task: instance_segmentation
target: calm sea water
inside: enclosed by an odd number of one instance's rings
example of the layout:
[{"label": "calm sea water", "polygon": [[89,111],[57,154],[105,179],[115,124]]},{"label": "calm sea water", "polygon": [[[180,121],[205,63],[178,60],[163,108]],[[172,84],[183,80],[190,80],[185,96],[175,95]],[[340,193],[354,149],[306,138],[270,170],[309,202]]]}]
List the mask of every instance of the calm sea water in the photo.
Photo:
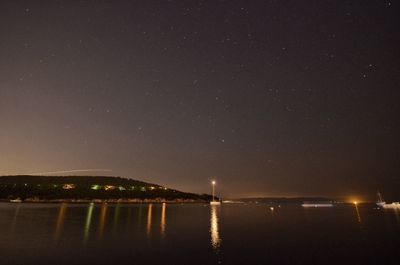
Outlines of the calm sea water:
[{"label": "calm sea water", "polygon": [[315,208],[305,209],[297,205],[283,205],[271,211],[268,205],[258,204],[213,206],[198,204],[105,204],[101,205],[43,204],[22,204],[0,203],[0,265],[18,264],[148,264],[312,264],[400,264],[400,211],[392,209],[377,209],[372,205],[344,205],[331,208]]}]

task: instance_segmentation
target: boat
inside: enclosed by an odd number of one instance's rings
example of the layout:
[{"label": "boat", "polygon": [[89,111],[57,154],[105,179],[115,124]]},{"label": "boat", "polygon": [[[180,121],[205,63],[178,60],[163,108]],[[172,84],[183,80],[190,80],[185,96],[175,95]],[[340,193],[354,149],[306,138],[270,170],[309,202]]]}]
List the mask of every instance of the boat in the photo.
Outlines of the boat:
[{"label": "boat", "polygon": [[382,196],[380,192],[378,190],[377,194],[378,198],[378,202],[377,200],[376,205],[380,207],[384,207],[386,204],[386,202],[384,201]]},{"label": "boat", "polygon": [[221,203],[220,201],[216,201],[215,198],[215,187],[216,181],[213,180],[211,183],[212,183],[212,201],[210,201],[210,205],[213,206],[220,205]]},{"label": "boat", "polygon": [[383,207],[387,204],[384,202],[376,202],[376,205],[380,207]]},{"label": "boat", "polygon": [[15,198],[17,199],[11,199],[10,202],[15,203],[20,203],[23,201],[19,198]]},{"label": "boat", "polygon": [[379,191],[377,192],[378,198],[378,202],[377,200],[376,205],[383,208],[387,208],[400,209],[400,202],[397,202],[387,203],[384,201],[382,196],[380,192]]}]

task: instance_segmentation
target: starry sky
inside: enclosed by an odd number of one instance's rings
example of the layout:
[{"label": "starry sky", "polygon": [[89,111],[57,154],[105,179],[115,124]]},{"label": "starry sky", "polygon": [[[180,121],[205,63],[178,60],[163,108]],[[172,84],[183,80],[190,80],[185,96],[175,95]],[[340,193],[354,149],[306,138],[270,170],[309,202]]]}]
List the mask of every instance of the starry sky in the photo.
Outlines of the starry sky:
[{"label": "starry sky", "polygon": [[258,196],[354,196],[375,198],[377,188],[386,196],[399,196],[400,175],[399,134],[400,65],[399,2],[382,0],[344,1],[236,1],[148,1],[21,1],[3,0],[0,7],[0,175],[57,172],[64,174],[124,176],[160,184],[190,192],[210,192],[210,180],[217,179],[217,194],[227,197]]}]

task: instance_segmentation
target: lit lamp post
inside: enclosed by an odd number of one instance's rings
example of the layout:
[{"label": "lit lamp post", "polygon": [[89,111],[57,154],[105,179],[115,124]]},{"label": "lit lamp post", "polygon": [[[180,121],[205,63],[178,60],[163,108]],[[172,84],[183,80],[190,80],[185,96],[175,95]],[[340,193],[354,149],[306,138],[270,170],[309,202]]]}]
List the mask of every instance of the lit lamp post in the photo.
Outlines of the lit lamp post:
[{"label": "lit lamp post", "polygon": [[214,203],[215,199],[215,187],[216,181],[213,180],[212,183],[212,200]]},{"label": "lit lamp post", "polygon": [[212,185],[212,201],[209,203],[212,205],[219,205],[221,204],[220,201],[215,201],[215,187],[216,181],[213,180],[211,183]]}]

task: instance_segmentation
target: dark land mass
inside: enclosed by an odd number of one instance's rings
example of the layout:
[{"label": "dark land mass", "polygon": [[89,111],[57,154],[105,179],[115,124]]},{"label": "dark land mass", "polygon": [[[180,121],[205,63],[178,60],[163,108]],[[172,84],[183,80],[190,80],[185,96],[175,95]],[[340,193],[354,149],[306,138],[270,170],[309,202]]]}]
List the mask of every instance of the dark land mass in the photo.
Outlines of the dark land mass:
[{"label": "dark land mass", "polygon": [[11,176],[0,176],[0,199],[8,201],[18,199],[28,202],[42,202],[56,201],[83,202],[89,201],[128,202],[161,202],[165,201],[180,202],[203,202],[210,201],[212,197],[206,194],[201,194],[188,193],[165,187],[158,185],[121,177],[99,176],[42,176],[20,175],[15,175]]}]

